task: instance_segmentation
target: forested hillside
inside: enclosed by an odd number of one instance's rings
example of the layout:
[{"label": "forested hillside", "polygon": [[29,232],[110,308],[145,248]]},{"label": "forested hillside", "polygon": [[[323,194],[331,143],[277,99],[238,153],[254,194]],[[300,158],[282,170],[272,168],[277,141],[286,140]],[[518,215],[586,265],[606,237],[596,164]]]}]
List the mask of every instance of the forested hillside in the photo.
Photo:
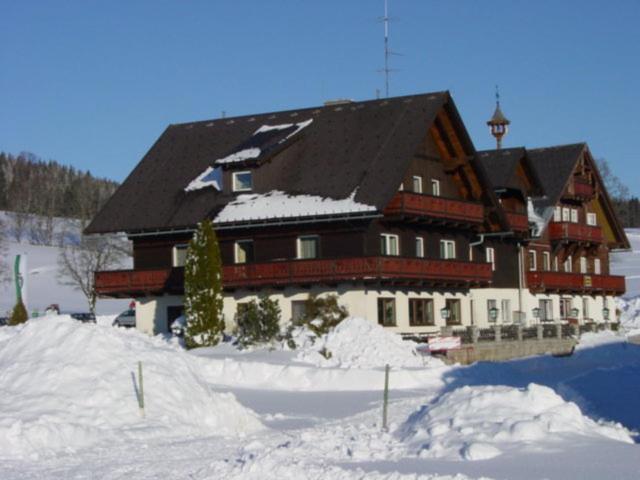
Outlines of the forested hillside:
[{"label": "forested hillside", "polygon": [[51,245],[55,243],[54,233],[55,225],[54,218],[61,217],[78,220],[79,225],[85,225],[119,186],[115,181],[93,177],[89,171],[84,171],[52,161],[45,161],[30,153],[22,153],[16,156],[0,152],[0,210],[7,210],[13,218],[13,228],[6,234],[20,242],[26,236],[31,242]]}]

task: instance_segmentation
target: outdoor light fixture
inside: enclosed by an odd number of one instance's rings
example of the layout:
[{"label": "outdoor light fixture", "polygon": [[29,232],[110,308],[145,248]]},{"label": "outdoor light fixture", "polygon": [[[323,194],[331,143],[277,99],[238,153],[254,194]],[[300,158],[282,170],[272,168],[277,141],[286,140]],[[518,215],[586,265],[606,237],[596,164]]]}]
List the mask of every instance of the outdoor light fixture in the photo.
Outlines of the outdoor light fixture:
[{"label": "outdoor light fixture", "polygon": [[609,308],[606,307],[602,309],[604,310],[602,311],[604,320],[608,320],[609,318],[610,311]]},{"label": "outdoor light fixture", "polygon": [[540,317],[540,313],[541,309],[538,307],[534,308],[533,307],[532,314],[533,312],[533,317],[537,319]]},{"label": "outdoor light fixture", "polygon": [[499,309],[495,307],[493,307],[489,309],[489,316],[492,321],[494,321],[497,319],[499,311]]},{"label": "outdoor light fixture", "polygon": [[448,320],[450,318],[450,314],[451,312],[449,308],[445,307],[440,310],[441,316],[444,320]]}]

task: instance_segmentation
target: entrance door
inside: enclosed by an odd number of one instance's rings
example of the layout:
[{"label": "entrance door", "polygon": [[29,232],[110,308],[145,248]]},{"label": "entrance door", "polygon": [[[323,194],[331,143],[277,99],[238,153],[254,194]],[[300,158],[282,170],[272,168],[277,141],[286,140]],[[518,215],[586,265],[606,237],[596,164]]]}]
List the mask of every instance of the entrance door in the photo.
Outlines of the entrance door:
[{"label": "entrance door", "polygon": [[175,319],[184,314],[184,305],[178,306],[167,306],[167,332],[171,332],[171,325]]}]

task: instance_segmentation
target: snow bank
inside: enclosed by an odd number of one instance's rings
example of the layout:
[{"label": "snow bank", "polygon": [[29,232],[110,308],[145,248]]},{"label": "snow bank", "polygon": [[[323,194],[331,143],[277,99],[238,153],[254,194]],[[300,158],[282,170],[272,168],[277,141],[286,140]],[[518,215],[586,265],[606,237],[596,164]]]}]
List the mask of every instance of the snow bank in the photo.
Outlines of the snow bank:
[{"label": "snow bank", "polygon": [[633,335],[640,335],[640,296],[635,297],[627,300],[619,298],[617,300],[617,307],[621,310],[620,321],[623,330]]},{"label": "snow bank", "polygon": [[342,199],[334,199],[311,195],[291,195],[275,190],[265,194],[246,194],[238,195],[236,199],[225,206],[216,217],[215,223],[223,223],[265,219],[313,216],[368,212],[376,212],[376,207],[354,201],[356,190],[349,197]]},{"label": "snow bank", "polygon": [[[441,366],[442,362],[436,359],[419,355],[416,351],[414,342],[402,340],[400,336],[387,330],[375,323],[362,318],[352,317],[344,320],[328,333],[319,338],[312,344],[308,343],[302,347],[296,359],[305,362],[321,367],[362,368],[383,367],[387,364],[393,367],[408,367]],[[321,350],[330,354],[329,358],[321,354]]]},{"label": "snow bank", "polygon": [[405,423],[397,429],[396,436],[406,443],[411,451],[424,458],[456,458],[468,460],[479,460],[492,458],[501,454],[503,450],[527,444],[534,444],[538,447],[556,442],[559,446],[571,436],[594,437],[633,443],[628,431],[618,424],[598,423],[584,416],[576,404],[565,401],[550,388],[530,383],[526,388],[521,389],[505,386],[466,386],[445,394],[430,405],[425,405],[411,415]]},{"label": "snow bank", "polygon": [[[157,338],[150,338],[136,331],[79,323],[66,316],[51,316],[32,320],[18,327],[3,327],[0,332],[0,456],[39,456],[71,451],[96,443],[182,436],[211,435],[242,435],[262,428],[255,414],[238,403],[232,394],[213,393],[198,375],[194,358]],[[143,361],[145,418],[140,416],[134,384],[138,361]]]}]

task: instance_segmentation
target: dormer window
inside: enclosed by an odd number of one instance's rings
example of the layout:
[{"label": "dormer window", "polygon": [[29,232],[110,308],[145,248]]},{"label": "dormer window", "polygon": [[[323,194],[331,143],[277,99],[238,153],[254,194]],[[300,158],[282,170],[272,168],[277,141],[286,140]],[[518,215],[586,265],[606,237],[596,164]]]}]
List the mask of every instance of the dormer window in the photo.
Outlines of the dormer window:
[{"label": "dormer window", "polygon": [[412,177],[413,188],[413,192],[416,193],[421,193],[423,192],[422,183],[422,177],[417,175]]},{"label": "dormer window", "polygon": [[232,188],[234,192],[251,191],[252,189],[252,171],[241,171],[239,172],[232,172]]}]

